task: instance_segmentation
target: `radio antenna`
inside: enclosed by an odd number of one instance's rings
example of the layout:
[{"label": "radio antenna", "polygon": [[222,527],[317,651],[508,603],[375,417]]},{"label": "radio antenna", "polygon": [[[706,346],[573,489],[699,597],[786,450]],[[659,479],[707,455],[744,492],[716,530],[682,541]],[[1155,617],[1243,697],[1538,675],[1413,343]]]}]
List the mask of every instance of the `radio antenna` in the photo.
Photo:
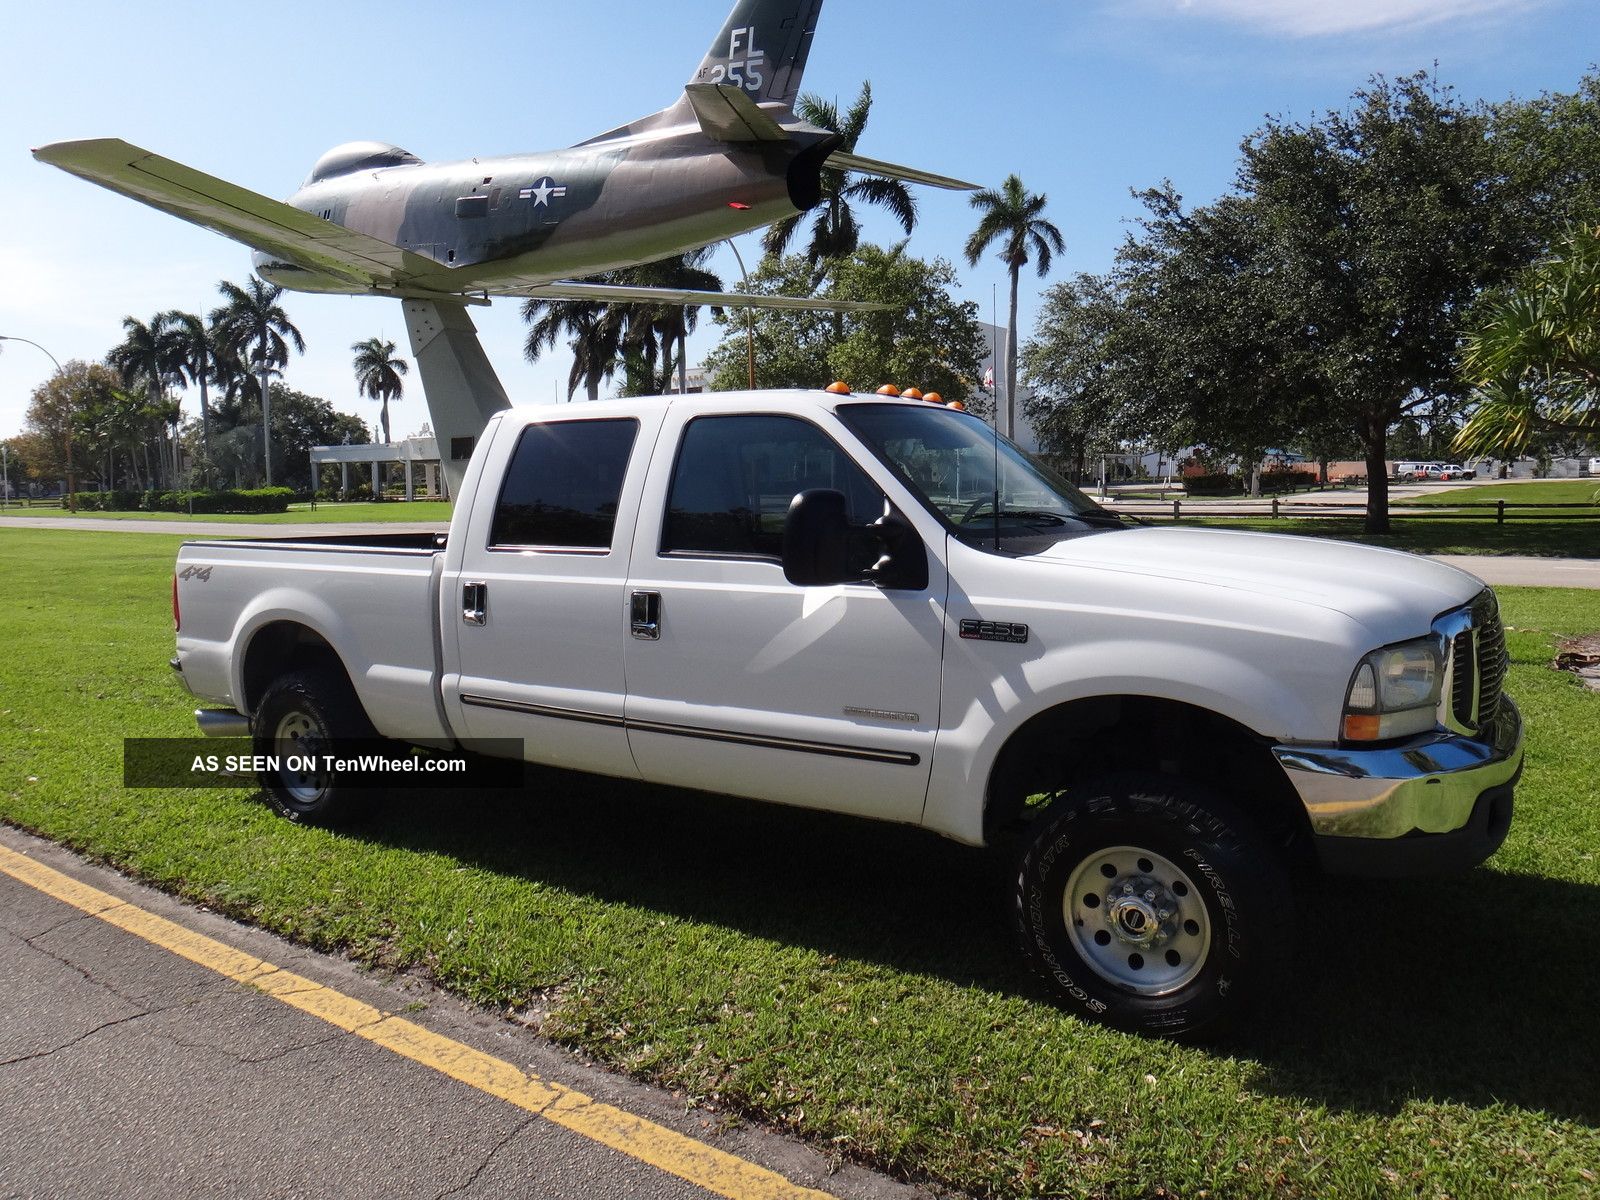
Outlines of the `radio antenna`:
[{"label": "radio antenna", "polygon": [[992,284],[991,309],[991,361],[993,369],[994,390],[993,439],[993,498],[992,503],[993,515],[994,549],[997,554],[1000,550],[1001,489],[1000,484],[999,421],[1002,371],[998,356],[997,285]]}]

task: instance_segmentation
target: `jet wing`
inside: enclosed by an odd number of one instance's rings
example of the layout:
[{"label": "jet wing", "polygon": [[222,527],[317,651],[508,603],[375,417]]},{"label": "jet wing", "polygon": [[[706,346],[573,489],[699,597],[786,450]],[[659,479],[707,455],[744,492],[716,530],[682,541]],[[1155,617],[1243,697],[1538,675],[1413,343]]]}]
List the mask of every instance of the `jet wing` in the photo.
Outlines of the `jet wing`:
[{"label": "jet wing", "polygon": [[438,273],[439,265],[425,257],[349,229],[115,138],[56,143],[32,151],[35,158],[113,191],[307,269],[349,279],[355,291],[404,289],[411,278]]},{"label": "jet wing", "polygon": [[501,289],[489,284],[488,294],[550,300],[584,301],[600,303],[639,303],[677,305],[705,305],[730,308],[758,308],[803,311],[863,312],[888,310],[894,306],[874,302],[840,301],[812,298],[628,286],[565,281]]},{"label": "jet wing", "polygon": [[904,166],[893,164],[840,151],[832,154],[826,159],[826,165],[836,169],[872,175],[951,190],[975,191],[980,189],[980,185],[970,183]]}]

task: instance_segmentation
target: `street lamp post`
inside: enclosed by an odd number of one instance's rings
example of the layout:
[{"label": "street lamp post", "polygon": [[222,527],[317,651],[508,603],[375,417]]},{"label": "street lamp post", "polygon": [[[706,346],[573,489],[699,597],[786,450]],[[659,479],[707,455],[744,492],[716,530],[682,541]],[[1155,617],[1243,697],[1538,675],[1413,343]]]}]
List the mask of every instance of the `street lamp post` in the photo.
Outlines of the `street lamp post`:
[{"label": "street lamp post", "polygon": [[[76,513],[75,483],[72,459],[72,414],[69,400],[67,407],[65,437],[67,503],[68,511]],[[38,343],[26,338],[4,335],[0,335],[0,342],[10,341],[19,342],[33,346],[48,357],[56,368],[57,376],[62,373],[61,365],[54,355]]]},{"label": "street lamp post", "polygon": [[[748,385],[751,390],[756,388],[755,373],[755,356],[753,326],[753,308],[746,307],[747,325],[747,359]],[[727,243],[733,251],[741,271],[746,291],[749,291],[749,277],[743,259],[735,242],[730,238]]]}]

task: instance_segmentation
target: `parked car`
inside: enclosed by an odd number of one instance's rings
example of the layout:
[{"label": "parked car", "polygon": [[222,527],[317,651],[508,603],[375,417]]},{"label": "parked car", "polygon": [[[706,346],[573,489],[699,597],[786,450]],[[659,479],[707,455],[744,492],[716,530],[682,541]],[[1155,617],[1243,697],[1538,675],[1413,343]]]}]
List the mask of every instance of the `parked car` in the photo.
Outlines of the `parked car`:
[{"label": "parked car", "polygon": [[216,709],[196,714],[204,731],[253,736],[269,802],[296,822],[346,819],[362,793],[314,752],[367,733],[446,749],[467,738],[509,738],[531,762],[921,826],[968,845],[1016,848],[1007,907],[1020,954],[1062,1005],[1085,1017],[1152,1034],[1176,1036],[1235,1016],[1292,969],[1295,889],[1310,872],[1403,875],[1466,868],[1491,855],[1507,834],[1523,753],[1522,719],[1501,688],[1508,660],[1494,593],[1476,577],[1434,560],[1332,540],[1132,523],[1103,508],[970,415],[927,402],[785,390],[508,409],[489,422],[471,457],[448,534],[188,542],[179,552],[173,596],[180,678]]},{"label": "parked car", "polygon": [[1432,463],[1427,466],[1426,478],[1446,481],[1475,478],[1476,473],[1473,469],[1452,463]]}]

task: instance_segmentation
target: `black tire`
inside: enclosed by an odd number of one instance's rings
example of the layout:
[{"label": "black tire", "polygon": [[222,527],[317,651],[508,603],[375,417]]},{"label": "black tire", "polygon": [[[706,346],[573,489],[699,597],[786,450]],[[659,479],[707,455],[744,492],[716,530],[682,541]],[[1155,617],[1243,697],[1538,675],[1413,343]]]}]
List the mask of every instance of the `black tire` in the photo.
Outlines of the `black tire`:
[{"label": "black tire", "polygon": [[[251,722],[257,755],[325,754],[352,740],[376,736],[353,689],[341,672],[323,668],[310,668],[287,673],[270,684]],[[296,823],[331,825],[349,821],[361,811],[364,793],[322,775],[311,776],[279,770],[259,773],[258,778],[272,808],[283,817]]]},{"label": "black tire", "polygon": [[1248,819],[1208,788],[1169,776],[1118,772],[1076,786],[1038,818],[1015,881],[1015,926],[1024,958],[1063,1006],[1077,1015],[1122,1029],[1155,1036],[1178,1037],[1217,1031],[1257,1002],[1289,969],[1293,934],[1292,893],[1285,856],[1266,841]]}]

